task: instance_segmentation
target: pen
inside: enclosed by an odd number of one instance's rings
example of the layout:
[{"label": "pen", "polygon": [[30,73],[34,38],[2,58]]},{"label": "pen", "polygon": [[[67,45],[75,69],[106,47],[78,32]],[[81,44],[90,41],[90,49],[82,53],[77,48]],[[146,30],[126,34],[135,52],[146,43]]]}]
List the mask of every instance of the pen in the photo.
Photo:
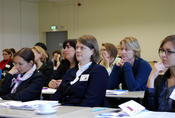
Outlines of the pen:
[{"label": "pen", "polygon": [[105,110],[108,108],[96,108],[98,109],[94,109],[91,111],[95,112]]}]

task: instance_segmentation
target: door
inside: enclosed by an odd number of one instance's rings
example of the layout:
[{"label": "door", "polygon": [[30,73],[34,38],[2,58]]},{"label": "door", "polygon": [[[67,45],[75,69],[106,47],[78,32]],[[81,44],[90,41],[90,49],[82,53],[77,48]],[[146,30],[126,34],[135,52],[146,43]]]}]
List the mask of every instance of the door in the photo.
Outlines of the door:
[{"label": "door", "polygon": [[55,50],[61,50],[62,48],[63,43],[66,39],[67,40],[68,35],[67,37],[67,31],[58,31],[56,32],[46,32],[46,39],[47,51],[49,54],[51,59],[52,55],[52,52]]}]

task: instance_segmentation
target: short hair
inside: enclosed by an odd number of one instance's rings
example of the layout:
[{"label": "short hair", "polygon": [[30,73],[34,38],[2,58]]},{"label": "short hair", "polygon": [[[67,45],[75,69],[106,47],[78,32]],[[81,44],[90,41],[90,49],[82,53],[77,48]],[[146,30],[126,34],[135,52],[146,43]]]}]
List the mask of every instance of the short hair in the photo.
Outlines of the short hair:
[{"label": "short hair", "polygon": [[56,50],[52,52],[52,56],[53,55],[56,53],[61,55],[61,51],[60,50]]},{"label": "short hair", "polygon": [[48,57],[48,55],[44,49],[39,46],[35,46],[31,49],[37,50],[36,51],[43,56],[41,56],[41,61],[43,62],[47,62],[46,61]]},{"label": "short hair", "polygon": [[41,42],[36,43],[34,46],[39,46],[45,50],[46,52],[47,50],[47,48],[45,44]]},{"label": "short hair", "polygon": [[34,61],[34,54],[32,50],[30,49],[32,48],[23,48],[20,50],[16,53],[15,53],[14,57],[19,56],[25,60],[25,61],[29,63],[31,61],[35,62]]},{"label": "short hair", "polygon": [[105,47],[107,52],[109,53],[110,57],[111,59],[111,57],[116,58],[117,54],[117,49],[113,44],[109,43],[102,43],[103,44],[101,45]]},{"label": "short hair", "polygon": [[140,57],[141,56],[140,53],[141,51],[139,43],[137,39],[133,37],[125,37],[124,39],[120,41],[120,45],[124,44],[123,43],[127,46],[131,48],[135,53],[135,57]]},{"label": "short hair", "polygon": [[159,49],[163,47],[164,44],[168,42],[172,42],[174,46],[175,49],[175,35],[170,35],[166,37],[165,36],[164,40],[162,40],[161,44],[159,48]]},{"label": "short hair", "polygon": [[75,50],[76,48],[76,43],[77,43],[76,39],[67,39],[69,40],[65,40],[63,43],[63,48],[65,49],[67,43],[69,43],[71,47],[72,46]]},{"label": "short hair", "polygon": [[94,53],[91,57],[91,61],[97,63],[98,63],[100,58],[99,49],[98,43],[95,37],[91,35],[84,35],[80,37],[79,37],[77,41],[78,42],[83,43],[81,44],[85,45],[91,49],[94,49]]}]

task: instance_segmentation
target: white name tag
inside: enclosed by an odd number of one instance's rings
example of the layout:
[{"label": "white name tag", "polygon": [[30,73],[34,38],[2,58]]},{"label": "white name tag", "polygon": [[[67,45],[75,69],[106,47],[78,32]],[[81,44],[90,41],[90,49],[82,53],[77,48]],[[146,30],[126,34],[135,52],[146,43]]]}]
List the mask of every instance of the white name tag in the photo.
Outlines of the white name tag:
[{"label": "white name tag", "polygon": [[10,65],[6,64],[5,66],[6,68],[10,68]]},{"label": "white name tag", "polygon": [[175,100],[175,89],[174,89],[170,96],[171,99]]},{"label": "white name tag", "polygon": [[89,74],[83,74],[85,75],[81,75],[80,81],[88,81],[89,77]]}]

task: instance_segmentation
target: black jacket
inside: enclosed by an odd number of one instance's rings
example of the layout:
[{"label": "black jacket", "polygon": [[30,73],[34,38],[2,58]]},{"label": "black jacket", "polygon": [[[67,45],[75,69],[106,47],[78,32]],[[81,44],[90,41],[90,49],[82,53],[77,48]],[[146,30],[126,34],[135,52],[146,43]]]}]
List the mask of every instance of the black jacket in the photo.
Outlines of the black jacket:
[{"label": "black jacket", "polygon": [[11,85],[12,83],[12,79],[15,77],[8,73],[6,74],[8,75],[6,75],[1,87],[0,88],[0,96],[2,99],[9,100],[16,100],[21,101],[25,102],[23,101],[39,100],[40,98],[42,88],[44,83],[43,79],[44,77],[41,73],[36,70],[35,70],[32,76],[28,79],[24,81],[18,86],[16,91],[15,93],[11,93],[11,92],[13,85]]},{"label": "black jacket", "polygon": [[168,88],[168,79],[170,76],[170,72],[169,70],[163,75],[161,75],[156,78],[154,88],[148,88],[146,89],[144,98],[143,103],[145,107],[149,110],[158,111],[166,111],[170,112],[171,111],[175,111],[175,100],[171,99],[170,96],[175,87],[175,86],[173,86],[170,88]]}]

